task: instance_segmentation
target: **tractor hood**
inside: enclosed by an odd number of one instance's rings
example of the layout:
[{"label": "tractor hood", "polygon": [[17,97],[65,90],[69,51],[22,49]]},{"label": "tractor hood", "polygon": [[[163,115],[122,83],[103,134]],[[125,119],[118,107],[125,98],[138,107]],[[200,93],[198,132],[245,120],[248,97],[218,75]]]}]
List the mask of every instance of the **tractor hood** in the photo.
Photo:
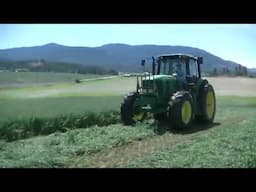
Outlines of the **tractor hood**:
[{"label": "tractor hood", "polygon": [[[171,75],[152,75],[150,76],[144,77],[142,81],[142,89],[145,90],[145,89],[150,91],[154,94],[156,92],[158,92],[158,95],[163,97],[166,96],[168,97],[170,95],[177,90],[178,87],[176,77]],[[154,87],[155,86],[157,87]]]}]

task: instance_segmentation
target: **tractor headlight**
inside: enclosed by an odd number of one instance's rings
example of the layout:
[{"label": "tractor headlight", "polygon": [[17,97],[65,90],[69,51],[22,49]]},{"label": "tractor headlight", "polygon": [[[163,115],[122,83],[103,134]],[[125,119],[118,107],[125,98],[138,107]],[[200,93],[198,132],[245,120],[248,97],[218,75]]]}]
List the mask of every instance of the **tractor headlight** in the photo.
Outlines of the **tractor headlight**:
[{"label": "tractor headlight", "polygon": [[154,92],[153,88],[149,88],[151,89],[148,89],[148,93],[154,93]]},{"label": "tractor headlight", "polygon": [[153,88],[149,88],[147,89],[143,89],[142,91],[144,94],[149,93],[154,93],[154,92]]}]

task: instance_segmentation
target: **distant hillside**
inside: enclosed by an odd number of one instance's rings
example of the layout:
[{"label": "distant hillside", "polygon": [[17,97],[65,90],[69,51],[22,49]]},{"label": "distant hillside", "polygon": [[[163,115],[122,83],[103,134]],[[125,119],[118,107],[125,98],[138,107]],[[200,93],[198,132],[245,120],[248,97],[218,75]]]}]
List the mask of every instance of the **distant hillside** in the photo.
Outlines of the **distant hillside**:
[{"label": "distant hillside", "polygon": [[255,72],[256,74],[256,68],[249,68],[248,70],[252,72]]},{"label": "distant hillside", "polygon": [[249,68],[248,70],[249,74],[251,74],[256,75],[256,68]]},{"label": "distant hillside", "polygon": [[52,43],[45,45],[41,46],[29,47],[16,48],[10,49],[0,50],[0,59],[5,60],[34,60],[43,59],[49,61],[61,62],[70,63],[76,63],[88,66],[88,65],[92,66],[93,65],[102,67],[108,69],[114,69],[120,71],[125,71],[129,72],[141,70],[140,63],[141,59],[148,58],[162,54],[169,53],[185,53],[204,57],[204,64],[201,69],[206,72],[211,71],[215,68],[219,69],[225,67],[233,69],[237,66],[237,63],[231,61],[227,61],[201,49],[191,47],[179,46],[171,46],[149,45],[138,45],[134,46],[123,44],[109,44],[98,47],[76,47],[64,46]]}]

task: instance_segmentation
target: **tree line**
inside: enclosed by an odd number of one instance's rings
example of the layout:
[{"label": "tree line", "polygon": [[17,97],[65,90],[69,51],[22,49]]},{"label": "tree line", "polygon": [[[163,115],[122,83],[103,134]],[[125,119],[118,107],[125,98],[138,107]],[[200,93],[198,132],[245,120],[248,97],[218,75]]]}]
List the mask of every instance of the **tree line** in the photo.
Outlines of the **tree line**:
[{"label": "tree line", "polygon": [[119,73],[118,72],[112,69],[108,69],[101,67],[92,65],[88,66],[80,65],[82,64],[70,63],[58,62],[46,61],[43,59],[42,59],[35,61],[36,60],[24,61],[0,61],[0,70],[3,70],[17,72],[21,71],[42,72],[64,72],[69,73],[90,74],[96,74],[105,75],[107,74],[116,75]]},{"label": "tree line", "polygon": [[236,76],[248,76],[248,71],[247,67],[243,66],[239,64],[238,66],[237,66],[233,69],[229,69],[228,67],[218,68],[219,69],[215,68],[214,68],[211,74],[213,76],[225,75]]}]

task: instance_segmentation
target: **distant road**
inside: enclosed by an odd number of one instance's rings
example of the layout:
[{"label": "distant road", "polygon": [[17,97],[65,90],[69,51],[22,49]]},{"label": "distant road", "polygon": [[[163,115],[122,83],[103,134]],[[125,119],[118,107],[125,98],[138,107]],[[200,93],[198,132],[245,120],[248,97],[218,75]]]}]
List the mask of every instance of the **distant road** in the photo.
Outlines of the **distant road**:
[{"label": "distant road", "polygon": [[44,82],[46,83],[41,82],[39,83],[6,83],[0,84],[0,88],[4,88],[17,87],[22,87],[37,86],[49,86],[60,82]]},{"label": "distant road", "polygon": [[117,76],[100,77],[98,78],[82,79],[79,81],[83,82],[92,81],[99,80],[103,80],[116,78],[121,76],[115,75]]}]

